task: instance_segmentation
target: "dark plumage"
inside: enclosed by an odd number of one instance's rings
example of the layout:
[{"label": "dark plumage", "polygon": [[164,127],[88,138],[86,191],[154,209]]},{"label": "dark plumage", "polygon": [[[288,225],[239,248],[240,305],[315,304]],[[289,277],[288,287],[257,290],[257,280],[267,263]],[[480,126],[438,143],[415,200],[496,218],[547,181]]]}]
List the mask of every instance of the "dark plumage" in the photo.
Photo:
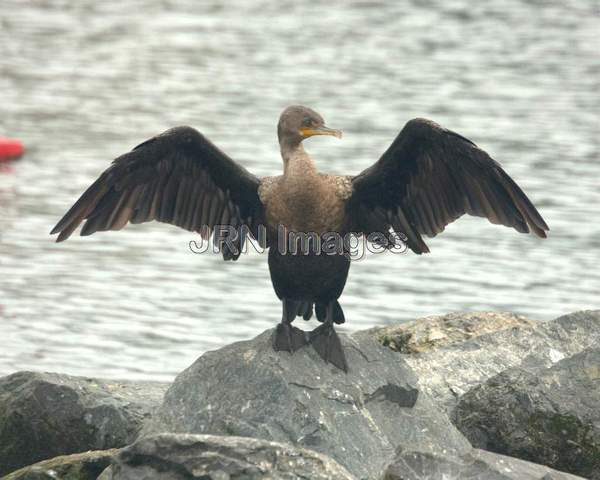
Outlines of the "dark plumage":
[{"label": "dark plumage", "polygon": [[[390,226],[408,237],[408,245],[416,254],[430,252],[421,235],[432,237],[443,231],[445,226],[466,213],[487,218],[490,222],[511,227],[522,233],[534,232],[537,236],[545,238],[548,227],[528,198],[495,160],[469,140],[430,121],[423,119],[415,119],[408,122],[391,145],[374,165],[352,179],[354,192],[348,204],[355,230],[366,231]],[[379,217],[372,214],[379,211]]]},{"label": "dark plumage", "polygon": [[260,180],[231,159],[192,127],[176,127],[146,141],[114,160],[109,168],[89,187],[52,230],[52,234],[58,234],[57,242],[66,240],[84,219],[81,236],[90,235],[98,231],[119,230],[129,222],[136,224],[154,220],[171,224],[207,235],[215,224],[247,225],[254,228],[262,210],[257,191]]},{"label": "dark plumage", "polygon": [[[97,231],[118,230],[127,224],[157,220],[210,236],[216,225],[245,226],[256,238],[264,226],[269,254],[269,267],[274,288],[283,305],[283,315],[274,335],[273,348],[292,352],[310,343],[324,359],[345,370],[347,363],[333,324],[346,321],[338,300],[343,290],[350,265],[346,250],[342,249],[329,256],[313,245],[307,252],[281,251],[281,225],[289,232],[313,232],[319,238],[327,232],[365,234],[394,231],[405,236],[408,247],[417,254],[429,252],[422,235],[432,237],[444,230],[445,226],[465,213],[485,217],[493,223],[509,226],[520,232],[545,237],[548,227],[529,199],[494,159],[469,140],[428,120],[416,119],[409,121],[377,162],[357,176],[321,175],[302,146],[302,140],[314,135],[341,136],[341,132],[327,128],[319,114],[305,107],[291,106],[282,113],[278,127],[278,134],[284,166],[284,175],[259,179],[234,161],[192,127],[176,127],[148,140],[116,159],[83,194],[52,230],[58,241],[66,240],[82,221],[81,235],[89,235]],[[324,324],[307,334],[291,325],[295,317],[311,318],[313,314]],[[225,260],[236,260],[240,255],[242,235],[231,244],[223,244],[222,253]]]}]

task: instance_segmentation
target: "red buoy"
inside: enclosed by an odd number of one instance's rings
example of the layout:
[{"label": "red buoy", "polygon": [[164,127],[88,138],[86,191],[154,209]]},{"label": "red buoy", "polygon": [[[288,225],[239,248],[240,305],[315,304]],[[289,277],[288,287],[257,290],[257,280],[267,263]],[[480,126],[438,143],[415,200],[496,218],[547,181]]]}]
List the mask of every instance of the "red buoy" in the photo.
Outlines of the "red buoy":
[{"label": "red buoy", "polygon": [[17,158],[23,155],[24,151],[23,144],[19,140],[1,137],[0,138],[0,162],[5,161],[12,159]]}]

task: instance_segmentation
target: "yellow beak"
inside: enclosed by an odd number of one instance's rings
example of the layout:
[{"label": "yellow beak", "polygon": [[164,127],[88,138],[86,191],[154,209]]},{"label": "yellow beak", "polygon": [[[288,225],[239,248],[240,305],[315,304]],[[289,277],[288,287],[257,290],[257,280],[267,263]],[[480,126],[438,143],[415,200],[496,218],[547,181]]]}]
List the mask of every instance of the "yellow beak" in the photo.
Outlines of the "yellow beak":
[{"label": "yellow beak", "polygon": [[319,126],[321,127],[317,127],[311,128],[310,127],[300,128],[299,131],[300,135],[305,138],[310,137],[316,135],[327,135],[334,136],[338,138],[342,137],[342,130],[333,129],[323,126]]}]

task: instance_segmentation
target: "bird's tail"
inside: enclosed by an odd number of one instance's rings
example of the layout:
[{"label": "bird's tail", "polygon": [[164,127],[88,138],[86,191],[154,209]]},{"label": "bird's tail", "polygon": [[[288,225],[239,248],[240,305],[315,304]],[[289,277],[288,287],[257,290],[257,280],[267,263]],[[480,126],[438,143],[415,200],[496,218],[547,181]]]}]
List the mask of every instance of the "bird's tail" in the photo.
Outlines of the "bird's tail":
[{"label": "bird's tail", "polygon": [[308,320],[312,317],[313,313],[313,302],[288,299],[283,299],[283,303],[284,313],[285,320],[291,323],[298,315],[304,318],[304,320]]},{"label": "bird's tail", "polygon": [[[333,306],[332,319],[335,324],[341,324],[345,323],[345,318],[344,313],[341,306],[337,300],[332,300]],[[323,303],[315,303],[315,310],[317,318],[320,322],[324,322],[326,318],[327,314],[327,304]]]}]

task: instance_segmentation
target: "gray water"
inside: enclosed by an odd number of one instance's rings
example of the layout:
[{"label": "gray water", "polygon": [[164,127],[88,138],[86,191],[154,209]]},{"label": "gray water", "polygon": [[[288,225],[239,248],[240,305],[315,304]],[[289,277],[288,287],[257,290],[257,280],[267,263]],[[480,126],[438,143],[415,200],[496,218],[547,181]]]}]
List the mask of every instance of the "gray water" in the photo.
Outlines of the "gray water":
[{"label": "gray water", "polygon": [[352,2],[180,1],[34,1],[0,0],[0,134],[22,139],[29,150],[25,158],[0,172],[0,375],[26,369],[108,377],[168,380],[207,350],[254,336],[278,322],[281,309],[270,284],[265,256],[254,254],[226,264],[216,255],[192,255],[187,246],[193,235],[168,225],[152,223],[55,244],[47,232],[112,159],[147,138],[176,124],[192,124],[256,175],[278,174],[282,168],[274,129],[281,109],[296,102],[317,108],[331,127],[344,129],[344,139],[316,138],[305,144],[324,172],[357,173],[375,161],[409,118],[426,116],[472,139],[499,160],[533,200],[552,230],[544,241],[474,218],[463,217],[429,242],[431,255],[375,255],[354,264],[342,300],[348,321],[342,330],[350,331],[458,310],[507,310],[544,320],[578,309],[599,307],[600,275],[599,46],[597,1],[356,1]]}]

